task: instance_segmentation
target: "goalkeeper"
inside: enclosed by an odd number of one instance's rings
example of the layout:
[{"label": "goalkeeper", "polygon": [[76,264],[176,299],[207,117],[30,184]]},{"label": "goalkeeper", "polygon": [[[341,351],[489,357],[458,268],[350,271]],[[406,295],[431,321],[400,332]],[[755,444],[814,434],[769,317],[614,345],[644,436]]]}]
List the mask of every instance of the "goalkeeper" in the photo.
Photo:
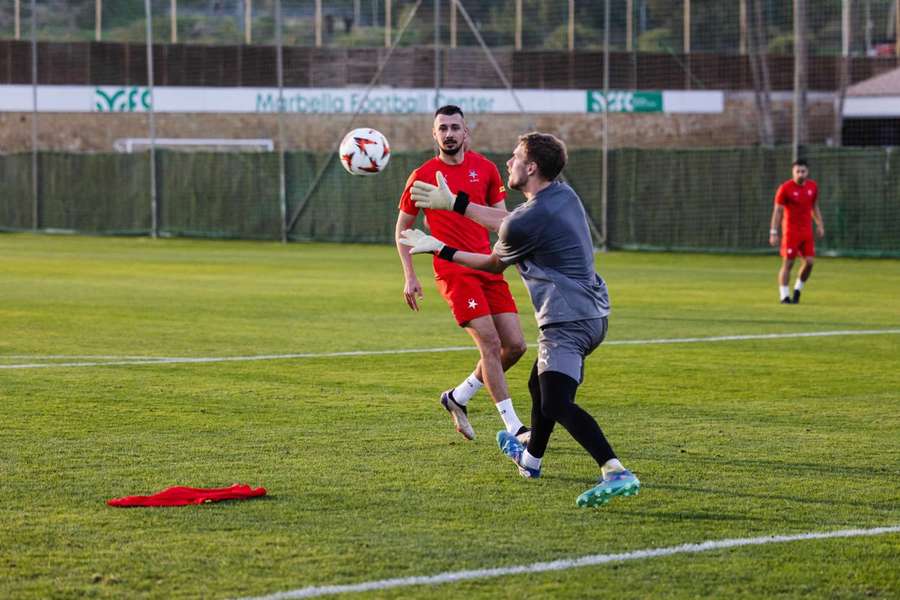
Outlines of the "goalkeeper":
[{"label": "goalkeeper", "polygon": [[593,250],[584,209],[578,196],[567,184],[555,180],[568,160],[565,145],[551,134],[532,133],[522,136],[507,164],[509,188],[522,191],[527,201],[507,215],[505,211],[468,202],[464,194],[454,195],[443,181],[436,186],[415,181],[412,193],[418,207],[456,211],[492,229],[499,229],[499,239],[490,255],[462,251],[418,230],[403,230],[400,240],[416,253],[434,253],[438,259],[493,273],[500,273],[515,263],[531,297],[539,330],[539,352],[528,383],[532,398],[531,435],[526,447],[507,431],[498,431],[497,440],[502,452],[514,461],[521,475],[528,478],[540,477],[542,460],[555,424],[559,422],[594,459],[602,472],[596,485],[577,497],[577,506],[601,506],[616,496],[636,495],[641,482],[621,464],[595,419],[575,403],[576,390],[583,379],[583,361],[603,340],[607,331],[607,317],[610,311],[606,284],[595,271]]}]

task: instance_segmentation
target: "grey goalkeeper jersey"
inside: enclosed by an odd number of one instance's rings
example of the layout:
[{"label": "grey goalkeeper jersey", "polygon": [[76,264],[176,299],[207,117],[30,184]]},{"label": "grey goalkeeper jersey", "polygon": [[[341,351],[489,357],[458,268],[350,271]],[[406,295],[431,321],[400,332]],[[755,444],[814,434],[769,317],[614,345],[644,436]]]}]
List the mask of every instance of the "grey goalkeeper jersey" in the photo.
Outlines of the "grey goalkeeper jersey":
[{"label": "grey goalkeeper jersey", "polygon": [[513,210],[502,222],[494,251],[505,264],[515,263],[532,299],[538,326],[543,327],[550,324],[605,317],[611,312],[606,284],[595,271],[593,249],[585,212],[579,198],[569,185],[561,182],[553,182],[527,202]]}]

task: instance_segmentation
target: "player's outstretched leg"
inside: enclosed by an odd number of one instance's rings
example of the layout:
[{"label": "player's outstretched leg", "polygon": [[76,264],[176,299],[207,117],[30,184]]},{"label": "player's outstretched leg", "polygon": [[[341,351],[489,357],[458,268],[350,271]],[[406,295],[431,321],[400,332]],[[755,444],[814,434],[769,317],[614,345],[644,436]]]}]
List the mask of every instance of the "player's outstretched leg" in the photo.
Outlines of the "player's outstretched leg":
[{"label": "player's outstretched leg", "polygon": [[501,451],[516,464],[519,472],[522,477],[533,479],[540,477],[540,468],[531,468],[524,465],[523,458],[525,447],[515,435],[503,430],[497,432],[497,442]]},{"label": "player's outstretched leg", "polygon": [[[607,503],[612,497],[634,495],[639,491],[640,483],[636,477],[622,465],[595,419],[574,402],[579,383],[572,377],[561,372],[548,371],[538,374],[535,366],[529,384],[533,388],[536,379],[539,386],[540,413],[545,417],[561,424],[584,449],[593,457],[601,469],[602,475],[596,486],[586,491],[577,498],[576,505],[580,507],[591,506],[600,506]],[[535,398],[537,393],[532,388],[532,394]]]},{"label": "player's outstretched leg", "polygon": [[617,496],[627,496],[636,495],[640,488],[640,482],[635,475],[626,469],[604,473],[600,478],[597,485],[578,496],[575,503],[579,507],[591,507],[604,505]]}]

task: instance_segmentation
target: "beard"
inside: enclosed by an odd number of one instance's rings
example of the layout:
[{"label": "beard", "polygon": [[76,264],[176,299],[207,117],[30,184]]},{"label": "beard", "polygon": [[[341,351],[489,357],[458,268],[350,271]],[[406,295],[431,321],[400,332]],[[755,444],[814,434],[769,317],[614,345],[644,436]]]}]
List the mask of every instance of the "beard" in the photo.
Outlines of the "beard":
[{"label": "beard", "polygon": [[441,152],[449,156],[456,155],[462,148],[462,144],[458,144],[453,147],[449,148],[444,145],[439,145]]}]

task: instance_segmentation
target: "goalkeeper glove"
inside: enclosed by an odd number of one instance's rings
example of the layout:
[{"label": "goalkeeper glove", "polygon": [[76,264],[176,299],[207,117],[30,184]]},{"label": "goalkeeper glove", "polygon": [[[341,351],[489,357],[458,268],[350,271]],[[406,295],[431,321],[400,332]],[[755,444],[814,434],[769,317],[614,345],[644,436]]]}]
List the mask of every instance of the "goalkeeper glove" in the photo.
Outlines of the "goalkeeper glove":
[{"label": "goalkeeper glove", "polygon": [[440,258],[451,261],[453,256],[458,250],[448,246],[436,238],[428,235],[417,229],[406,229],[401,232],[399,241],[403,244],[411,247],[411,254],[429,253],[438,255]]},{"label": "goalkeeper glove", "polygon": [[468,196],[464,191],[454,195],[450,190],[442,173],[438,171],[436,175],[437,186],[421,181],[414,181],[411,190],[411,197],[417,207],[442,210],[451,210],[464,215],[469,202]]}]

